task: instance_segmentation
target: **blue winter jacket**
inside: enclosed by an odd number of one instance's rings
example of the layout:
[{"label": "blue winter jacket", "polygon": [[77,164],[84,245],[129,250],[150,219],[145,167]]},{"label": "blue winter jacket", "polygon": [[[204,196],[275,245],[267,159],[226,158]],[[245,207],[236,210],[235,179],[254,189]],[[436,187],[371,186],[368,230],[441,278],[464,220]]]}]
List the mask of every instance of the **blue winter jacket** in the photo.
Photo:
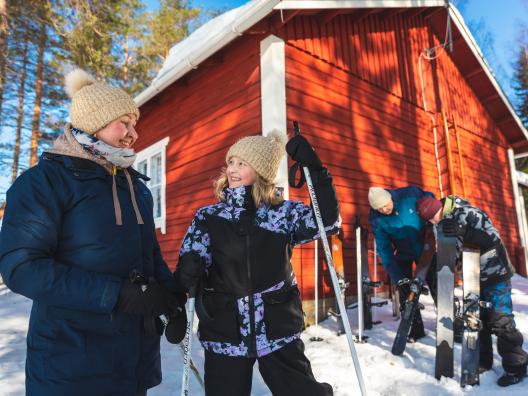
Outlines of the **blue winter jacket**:
[{"label": "blue winter jacket", "polygon": [[416,186],[411,186],[403,188],[389,190],[394,204],[394,211],[389,215],[384,215],[374,209],[370,209],[369,220],[376,242],[377,249],[384,267],[389,274],[392,281],[396,282],[405,277],[402,267],[407,266],[414,261],[418,260],[423,248],[425,223],[418,215],[416,211],[416,202],[426,196],[434,196],[431,192],[425,192]]},{"label": "blue winter jacket", "polygon": [[159,336],[146,336],[143,330],[143,318],[114,311],[122,281],[135,268],[147,276],[153,276],[170,287],[172,276],[161,256],[152,216],[153,201],[149,190],[140,179],[145,177],[130,169],[137,202],[144,224],[138,224],[132,204],[129,188],[122,170],[116,172],[117,191],[124,225],[116,225],[112,192],[112,176],[102,166],[85,159],[44,153],[38,164],[21,175],[7,193],[7,204],[0,236],[0,271],[7,286],[13,291],[33,300],[27,339],[26,394],[38,396],[59,396],[134,395],[138,391],[153,387],[161,382]]}]

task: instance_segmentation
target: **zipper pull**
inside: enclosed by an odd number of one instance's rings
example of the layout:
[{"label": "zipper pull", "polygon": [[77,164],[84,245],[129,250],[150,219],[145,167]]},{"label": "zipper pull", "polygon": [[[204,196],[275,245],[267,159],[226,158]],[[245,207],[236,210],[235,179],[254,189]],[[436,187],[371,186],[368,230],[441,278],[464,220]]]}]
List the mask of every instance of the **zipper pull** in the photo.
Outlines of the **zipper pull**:
[{"label": "zipper pull", "polygon": [[117,173],[117,169],[116,165],[113,165],[113,174],[115,177]]}]

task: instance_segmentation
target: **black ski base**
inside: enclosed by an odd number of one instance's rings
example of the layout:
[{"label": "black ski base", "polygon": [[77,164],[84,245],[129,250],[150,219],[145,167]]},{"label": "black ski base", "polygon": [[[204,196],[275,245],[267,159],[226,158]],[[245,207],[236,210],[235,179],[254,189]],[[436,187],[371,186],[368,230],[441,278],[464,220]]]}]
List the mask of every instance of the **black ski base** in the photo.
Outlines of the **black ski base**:
[{"label": "black ski base", "polygon": [[449,346],[446,341],[442,341],[438,347],[437,345],[437,350],[435,366],[435,377],[439,380],[443,376],[447,377],[452,378],[454,374],[453,365],[453,348]]}]

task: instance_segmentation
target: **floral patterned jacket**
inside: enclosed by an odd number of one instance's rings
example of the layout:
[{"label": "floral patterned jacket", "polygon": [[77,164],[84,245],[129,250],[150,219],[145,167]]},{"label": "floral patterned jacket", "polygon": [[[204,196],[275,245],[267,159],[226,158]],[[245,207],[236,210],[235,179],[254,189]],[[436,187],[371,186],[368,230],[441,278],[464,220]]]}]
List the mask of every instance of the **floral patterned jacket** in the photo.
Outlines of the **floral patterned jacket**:
[{"label": "floral patterned jacket", "polygon": [[[261,357],[281,348],[299,337],[304,324],[302,307],[296,280],[291,267],[290,258],[293,246],[319,238],[319,234],[312,208],[299,201],[285,201],[275,206],[261,205],[258,209],[254,206],[250,187],[240,187],[232,189],[225,188],[225,201],[199,209],[196,214],[184,238],[180,252],[180,258],[186,254],[197,254],[206,262],[205,271],[196,302],[196,308],[199,319],[199,337],[203,347],[209,351],[230,356]],[[315,187],[327,234],[336,233],[341,225],[336,195],[330,176],[325,169],[325,175]]]}]

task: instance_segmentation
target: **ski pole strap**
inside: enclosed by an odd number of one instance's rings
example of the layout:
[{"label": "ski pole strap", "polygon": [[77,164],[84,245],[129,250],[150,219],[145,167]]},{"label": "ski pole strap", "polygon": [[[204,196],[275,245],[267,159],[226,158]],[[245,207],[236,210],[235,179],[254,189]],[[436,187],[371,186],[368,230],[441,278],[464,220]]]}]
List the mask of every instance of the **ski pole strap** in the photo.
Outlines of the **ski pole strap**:
[{"label": "ski pole strap", "polygon": [[[288,180],[290,187],[295,188],[299,188],[303,186],[305,182],[305,178],[304,174],[302,170],[302,166],[298,163],[294,163],[290,168],[289,171]],[[300,176],[299,181],[297,184],[295,183],[296,177],[298,171],[300,171]]]}]

